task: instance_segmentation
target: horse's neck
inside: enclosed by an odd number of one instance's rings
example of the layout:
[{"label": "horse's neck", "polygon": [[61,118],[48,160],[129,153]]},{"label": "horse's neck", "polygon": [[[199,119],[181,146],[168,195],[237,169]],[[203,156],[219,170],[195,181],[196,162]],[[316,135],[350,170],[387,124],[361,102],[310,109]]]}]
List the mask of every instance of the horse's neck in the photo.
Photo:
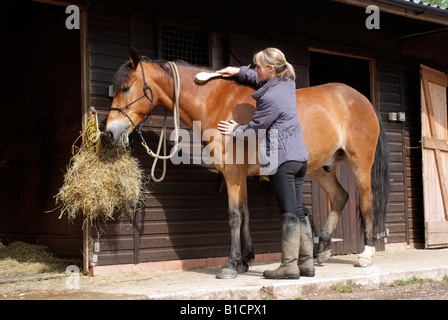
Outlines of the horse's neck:
[{"label": "horse's neck", "polygon": [[[230,82],[226,84],[217,79],[212,82],[198,86],[193,81],[194,75],[201,70],[183,66],[178,67],[180,76],[179,99],[179,112],[180,120],[191,129],[193,129],[193,121],[200,121],[202,131],[212,128],[215,128],[220,120],[227,120],[231,115],[232,109],[236,109],[240,115],[239,119],[233,119],[243,121],[242,123],[248,123],[252,116],[254,111],[254,101],[251,96],[254,90],[248,87],[246,92],[242,87],[232,88]],[[172,113],[174,109],[174,93],[173,78],[170,78],[170,86],[163,86],[164,90],[161,96],[163,98],[162,105]],[[237,94],[234,89],[239,89]],[[246,109],[249,109],[249,113]]]},{"label": "horse's neck", "polygon": [[[182,122],[190,128],[192,129],[193,125],[193,121],[200,121],[199,116],[191,113],[190,108],[185,108],[186,105],[188,105],[187,102],[182,99],[182,93],[180,93],[179,101],[178,103],[178,107],[179,117]],[[165,110],[166,109],[174,115],[174,111],[175,105],[174,99],[170,99],[166,102],[161,104],[164,106]]]},{"label": "horse's neck", "polygon": [[[179,99],[178,103],[180,120],[191,129],[193,128],[193,121],[199,121],[204,122],[206,116],[212,116],[213,110],[204,110],[204,108],[207,104],[202,100],[207,99],[202,95],[194,95],[189,87],[188,78],[193,76],[188,73],[181,73],[181,69],[179,68],[180,77],[179,94]],[[169,91],[164,94],[161,103],[168,111],[174,114],[175,101],[174,100],[174,85],[171,85],[168,89]]]}]

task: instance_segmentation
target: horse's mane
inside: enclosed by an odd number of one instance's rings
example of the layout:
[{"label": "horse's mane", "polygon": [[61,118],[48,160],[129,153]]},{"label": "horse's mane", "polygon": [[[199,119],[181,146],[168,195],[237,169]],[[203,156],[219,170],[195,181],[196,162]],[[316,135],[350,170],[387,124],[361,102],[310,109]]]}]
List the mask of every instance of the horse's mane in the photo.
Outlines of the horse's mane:
[{"label": "horse's mane", "polygon": [[[115,95],[119,89],[120,89],[123,83],[128,81],[130,72],[132,68],[130,60],[128,60],[119,68],[113,78],[113,90]],[[140,62],[146,62],[155,64],[159,66],[168,76],[173,77],[172,71],[167,65],[168,61],[163,59],[153,60],[145,56],[140,57]],[[186,66],[201,69],[201,70],[206,69],[210,69],[208,68],[196,66],[182,60],[177,60],[174,62],[178,65]]]},{"label": "horse's mane", "polygon": [[[121,87],[122,83],[127,82],[129,79],[129,75],[132,68],[131,61],[129,60],[122,65],[120,67],[115,74],[112,81],[113,85],[113,91],[115,95]],[[140,57],[140,62],[152,62],[150,61],[152,60],[145,56]]]},{"label": "horse's mane", "polygon": [[[119,68],[113,78],[113,91],[115,95],[121,87],[123,83],[127,82],[129,79],[130,72],[132,68],[130,60],[128,60]],[[140,62],[152,63],[159,66],[166,74],[168,76],[173,77],[171,68],[167,66],[168,61],[163,59],[153,60],[145,56],[140,56]],[[177,65],[189,67],[198,69],[198,72],[206,70],[211,71],[213,70],[207,67],[199,66],[191,64],[182,60],[176,60],[175,62]],[[226,80],[232,80],[239,85],[242,85],[233,77],[231,78],[226,78]]]}]

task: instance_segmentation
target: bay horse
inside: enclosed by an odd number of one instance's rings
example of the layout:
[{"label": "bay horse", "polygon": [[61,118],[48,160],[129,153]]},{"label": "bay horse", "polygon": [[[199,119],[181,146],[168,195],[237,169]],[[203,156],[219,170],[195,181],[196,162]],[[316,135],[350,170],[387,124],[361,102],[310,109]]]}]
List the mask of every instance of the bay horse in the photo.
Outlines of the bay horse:
[{"label": "bay horse", "polygon": [[[355,266],[371,266],[375,250],[374,243],[376,235],[384,231],[389,187],[389,153],[386,136],[378,114],[365,96],[349,86],[337,82],[296,90],[298,115],[303,129],[303,136],[309,151],[308,171],[327,194],[330,204],[329,216],[319,236],[319,245],[317,251],[317,263],[322,263],[331,256],[330,243],[332,234],[349,196],[337,180],[335,167],[344,160],[353,172],[359,195],[359,205],[365,229],[365,250],[359,255]],[[113,144],[128,142],[128,136],[150,113],[155,105],[161,105],[170,112],[174,112],[174,81],[173,74],[166,61],[153,61],[145,57],[141,57],[131,48],[129,61],[122,65],[115,75],[113,86],[115,94],[107,120],[106,130]],[[238,123],[247,124],[255,111],[254,88],[229,79],[214,79],[205,84],[195,84],[194,75],[206,69],[180,63],[177,70],[180,77],[178,101],[180,120],[191,129],[194,121],[200,121],[202,133],[206,130],[216,129],[220,120],[234,120]],[[248,206],[246,176],[259,174],[260,164],[247,163],[237,164],[233,161],[212,162],[223,175],[227,187],[229,223],[231,236],[231,252],[228,260],[216,278],[234,278],[240,273],[248,270],[248,262],[255,257],[249,229],[249,211]],[[203,146],[212,147],[214,154],[221,153],[223,160],[226,140],[232,137],[220,135],[211,141],[202,141]]]}]

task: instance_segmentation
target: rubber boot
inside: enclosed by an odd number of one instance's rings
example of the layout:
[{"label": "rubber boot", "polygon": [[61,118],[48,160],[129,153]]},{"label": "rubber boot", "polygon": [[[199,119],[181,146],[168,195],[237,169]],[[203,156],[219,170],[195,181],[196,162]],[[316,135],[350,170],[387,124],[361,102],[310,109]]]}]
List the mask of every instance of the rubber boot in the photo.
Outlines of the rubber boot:
[{"label": "rubber boot", "polygon": [[300,230],[300,249],[299,253],[298,266],[300,271],[300,275],[306,277],[315,277],[315,272],[313,258],[313,248],[314,244],[312,231],[308,215],[306,217],[299,220]]},{"label": "rubber boot", "polygon": [[282,217],[282,261],[280,267],[273,271],[269,270],[264,271],[263,276],[269,279],[300,279],[300,272],[298,266],[298,257],[300,245],[300,231],[299,220],[297,216],[286,212]]}]

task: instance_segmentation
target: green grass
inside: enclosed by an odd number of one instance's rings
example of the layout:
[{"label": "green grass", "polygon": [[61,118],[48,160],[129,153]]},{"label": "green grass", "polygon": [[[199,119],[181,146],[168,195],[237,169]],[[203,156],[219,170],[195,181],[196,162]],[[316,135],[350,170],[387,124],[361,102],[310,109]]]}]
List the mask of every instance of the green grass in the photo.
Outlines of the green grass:
[{"label": "green grass", "polygon": [[398,280],[396,284],[400,286],[415,284],[422,284],[426,282],[432,282],[435,280],[431,279],[416,278],[415,276],[407,280]]},{"label": "green grass", "polygon": [[351,285],[338,284],[330,286],[330,290],[341,293],[351,293],[353,291],[353,287]]}]

